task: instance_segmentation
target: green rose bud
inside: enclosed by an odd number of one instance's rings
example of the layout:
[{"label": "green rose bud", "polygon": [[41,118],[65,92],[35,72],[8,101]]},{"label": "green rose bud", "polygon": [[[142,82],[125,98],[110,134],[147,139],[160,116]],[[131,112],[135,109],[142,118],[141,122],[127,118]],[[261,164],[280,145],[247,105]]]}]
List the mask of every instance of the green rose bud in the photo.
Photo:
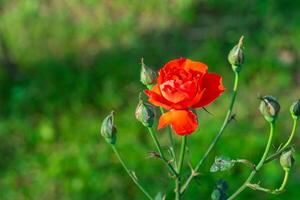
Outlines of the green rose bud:
[{"label": "green rose bud", "polygon": [[290,108],[290,112],[293,118],[298,119],[300,116],[300,100],[296,100],[298,101],[294,102]]},{"label": "green rose bud", "polygon": [[280,105],[274,97],[270,96],[265,96],[261,98],[261,101],[259,109],[261,113],[262,113],[266,120],[270,122],[274,122],[277,118],[278,114],[280,110]]},{"label": "green rose bud", "polygon": [[116,142],[116,136],[117,130],[115,126],[114,125],[114,113],[112,110],[111,114],[110,114],[103,120],[101,128],[101,134],[105,139],[108,143],[113,144],[117,143]]},{"label": "green rose bud", "polygon": [[152,85],[156,83],[157,75],[155,71],[148,67],[144,64],[143,59],[142,59],[141,63],[142,61],[140,76],[140,80],[144,85],[149,86],[147,85]]},{"label": "green rose bud", "polygon": [[141,122],[145,127],[152,127],[152,126],[154,122],[155,114],[155,110],[153,106],[148,103],[144,102],[140,98],[140,100],[136,108],[135,115],[137,120]]},{"label": "green rose bud", "polygon": [[239,43],[232,48],[228,55],[228,60],[232,67],[233,71],[238,72],[240,72],[241,68],[241,66],[244,62],[243,42],[243,38],[245,38],[242,36],[239,41]]},{"label": "green rose bud", "polygon": [[286,171],[290,170],[290,169],[293,165],[295,161],[293,157],[293,152],[294,150],[292,149],[287,151],[286,151],[282,153],[280,159],[280,163],[283,169]]}]

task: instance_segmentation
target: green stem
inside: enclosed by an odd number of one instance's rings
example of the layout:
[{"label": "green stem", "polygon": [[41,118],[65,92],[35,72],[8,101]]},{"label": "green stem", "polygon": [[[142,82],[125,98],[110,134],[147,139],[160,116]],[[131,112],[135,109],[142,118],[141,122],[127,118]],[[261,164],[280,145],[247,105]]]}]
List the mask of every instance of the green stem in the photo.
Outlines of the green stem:
[{"label": "green stem", "polygon": [[159,142],[156,136],[153,132],[151,128],[148,127],[148,130],[154,142],[159,153],[161,158],[165,163],[169,169],[172,174],[176,176],[178,176],[178,174],[174,168],[171,164],[166,158],[163,152]]},{"label": "green stem", "polygon": [[[177,167],[177,160],[175,154],[175,145],[173,136],[171,127],[169,125],[168,127],[168,135],[170,144],[170,148],[172,156],[173,161],[174,159],[174,165],[176,169]],[[160,107],[161,114],[164,114],[164,111],[162,107]]]},{"label": "green stem", "polygon": [[281,155],[282,153],[283,152],[289,148],[290,148],[290,144],[295,134],[297,125],[297,119],[294,119],[293,126],[290,136],[287,142],[275,153],[271,155],[265,160],[265,164],[275,159]]},{"label": "green stem", "polygon": [[180,191],[179,187],[180,189],[180,181],[181,180],[177,179],[175,181],[176,186],[174,187],[176,187],[175,190],[175,200],[180,200],[181,196]]},{"label": "green stem", "polygon": [[181,174],[184,160],[186,148],[187,138],[187,136],[182,136],[182,140],[181,144],[180,155],[178,167],[177,171],[179,175],[180,176],[176,179],[175,198],[176,200],[180,200],[181,198],[180,188],[181,186]]},{"label": "green stem", "polygon": [[280,156],[283,152],[292,148],[294,146],[290,145],[289,146],[285,147],[287,148],[281,149],[275,153],[269,156],[268,157],[265,161],[264,164],[266,164],[272,161],[273,160],[279,158],[277,157],[281,157]]},{"label": "green stem", "polygon": [[280,150],[285,149],[288,145],[289,147],[289,145],[291,142],[295,134],[297,125],[297,120],[298,119],[294,118],[293,127],[291,134],[288,140],[282,148],[280,148]]},{"label": "green stem", "polygon": [[288,181],[289,174],[289,170],[285,170],[285,173],[284,178],[281,185],[279,189],[276,189],[274,190],[262,187],[258,184],[253,184],[249,183],[246,185],[250,188],[254,190],[257,190],[265,192],[271,194],[279,194],[283,192],[284,192],[285,187]]},{"label": "green stem", "polygon": [[243,164],[253,169],[255,169],[255,164],[254,164],[251,162],[245,159],[236,159],[238,160],[234,160],[234,162]]},{"label": "green stem", "polygon": [[227,199],[230,200],[231,200],[238,196],[248,185],[256,174],[261,168],[264,164],[265,161],[267,157],[267,155],[270,149],[274,132],[274,122],[270,122],[270,130],[269,137],[264,153],[259,162],[254,170],[253,169],[249,176],[240,188],[233,194]]},{"label": "green stem", "polygon": [[187,136],[182,136],[182,141],[181,145],[180,156],[178,168],[178,174],[179,174],[181,173],[184,160],[186,146],[187,140]]},{"label": "green stem", "polygon": [[225,130],[227,126],[230,121],[231,116],[234,103],[236,99],[238,89],[239,77],[239,73],[237,72],[235,72],[235,78],[234,83],[233,92],[230,104],[225,118],[223,124],[220,129],[218,133],[213,140],[211,144],[204,154],[200,161],[199,161],[187,180],[184,184],[181,189],[181,193],[183,193],[187,188],[192,179],[198,174],[194,172],[196,172],[198,171],[200,167],[207,158],[210,153],[219,140]]},{"label": "green stem", "polygon": [[283,191],[288,181],[289,174],[289,170],[285,170],[284,180],[283,181],[279,189],[277,190],[279,191]]},{"label": "green stem", "polygon": [[126,171],[133,181],[137,186],[145,195],[149,200],[153,200],[153,199],[150,195],[139,182],[138,180],[132,173],[128,168],[121,157],[120,156],[119,152],[118,151],[114,145],[111,145],[114,152],[116,156],[122,165],[123,167]]}]

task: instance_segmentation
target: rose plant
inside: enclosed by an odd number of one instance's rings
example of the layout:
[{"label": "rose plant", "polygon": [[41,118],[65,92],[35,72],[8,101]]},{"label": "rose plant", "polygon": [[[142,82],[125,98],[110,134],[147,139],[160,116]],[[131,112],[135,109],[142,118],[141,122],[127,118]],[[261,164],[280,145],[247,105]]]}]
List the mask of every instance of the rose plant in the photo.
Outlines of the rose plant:
[{"label": "rose plant", "polygon": [[[148,88],[143,91],[148,97],[148,102],[144,101],[141,93],[139,102],[135,112],[136,119],[142,123],[148,130],[157,150],[150,153],[150,157],[155,157],[161,159],[168,169],[170,173],[170,178],[174,180],[174,196],[170,195],[167,198],[165,194],[158,193],[154,198],[142,184],[133,171],[129,169],[120,155],[116,147],[116,135],[117,129],[114,123],[114,113],[112,112],[102,121],[101,134],[110,145],[124,168],[133,181],[144,194],[146,198],[151,200],[172,199],[179,200],[184,198],[184,194],[191,182],[199,173],[202,165],[207,159],[223,134],[227,126],[235,116],[232,112],[235,102],[238,89],[240,73],[244,62],[243,37],[241,37],[237,45],[234,46],[228,55],[228,60],[234,72],[234,81],[231,100],[223,123],[218,132],[204,154],[195,166],[190,166],[192,172],[185,180],[183,174],[183,168],[185,155],[187,150],[187,137],[191,134],[195,133],[198,128],[198,120],[196,109],[206,109],[205,107],[213,102],[226,90],[222,83],[222,77],[215,73],[208,72],[208,66],[204,63],[185,58],[180,58],[172,60],[166,63],[157,73],[150,68],[146,66],[142,59],[141,77],[140,75],[141,82]],[[260,97],[260,103],[259,110],[269,124],[270,130],[268,139],[263,153],[257,165],[246,159],[233,159],[226,156],[216,156],[215,162],[211,166],[210,172],[225,171],[234,167],[237,162],[251,169],[251,173],[241,186],[231,195],[227,195],[227,183],[221,179],[216,185],[216,188],[212,189],[211,199],[216,200],[234,199],[247,188],[273,194],[279,194],[285,191],[291,168],[294,162],[293,155],[294,149],[292,143],[297,127],[297,122],[300,115],[300,100],[293,103],[290,110],[293,121],[293,127],[290,136],[287,141],[274,152],[270,154],[270,149],[274,135],[274,129],[280,109],[280,105],[276,99],[269,95]],[[266,188],[257,183],[253,183],[252,180],[266,163],[279,159],[284,172],[282,183],[277,189],[272,189]],[[159,107],[160,111],[157,130],[168,127],[169,148],[170,156],[166,156],[166,152],[162,148],[155,132],[152,127],[156,117],[155,107]],[[181,138],[181,146],[179,150],[179,157],[176,156],[175,141],[173,134],[178,134]]]}]

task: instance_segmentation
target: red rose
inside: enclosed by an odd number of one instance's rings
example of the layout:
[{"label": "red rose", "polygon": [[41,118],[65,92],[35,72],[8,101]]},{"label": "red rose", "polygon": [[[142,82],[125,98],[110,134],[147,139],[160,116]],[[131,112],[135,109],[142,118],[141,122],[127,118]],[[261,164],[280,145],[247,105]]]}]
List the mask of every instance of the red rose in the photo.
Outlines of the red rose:
[{"label": "red rose", "polygon": [[149,97],[149,102],[157,106],[161,106],[169,111],[162,115],[159,120],[158,129],[160,129],[168,125],[171,125],[174,131],[179,135],[186,135],[190,134],[196,130],[198,126],[197,116],[189,109],[201,108],[213,102],[225,89],[222,83],[222,77],[217,74],[209,73],[207,71],[207,67],[204,63],[198,62],[183,58],[179,58],[168,62],[163,68],[159,70],[159,75],[157,79],[157,84],[150,90],[145,90],[145,92]]}]

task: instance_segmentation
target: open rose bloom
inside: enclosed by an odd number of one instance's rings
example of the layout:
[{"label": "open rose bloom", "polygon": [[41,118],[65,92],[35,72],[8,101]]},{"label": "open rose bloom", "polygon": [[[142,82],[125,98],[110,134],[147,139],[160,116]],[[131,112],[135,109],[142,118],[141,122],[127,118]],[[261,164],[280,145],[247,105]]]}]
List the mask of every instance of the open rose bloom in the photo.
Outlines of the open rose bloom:
[{"label": "open rose bloom", "polygon": [[145,92],[149,97],[149,102],[155,105],[169,110],[161,116],[159,120],[158,129],[164,128],[164,127],[170,124],[177,135],[187,135],[192,133],[198,128],[198,120],[196,114],[191,110],[206,106],[211,103],[224,92],[225,88],[222,84],[222,78],[218,74],[208,73],[208,67],[203,63],[190,60],[190,59],[181,58],[170,61],[164,65],[164,67],[159,70],[159,74],[157,80],[157,84],[153,86],[151,90],[145,90]]}]

